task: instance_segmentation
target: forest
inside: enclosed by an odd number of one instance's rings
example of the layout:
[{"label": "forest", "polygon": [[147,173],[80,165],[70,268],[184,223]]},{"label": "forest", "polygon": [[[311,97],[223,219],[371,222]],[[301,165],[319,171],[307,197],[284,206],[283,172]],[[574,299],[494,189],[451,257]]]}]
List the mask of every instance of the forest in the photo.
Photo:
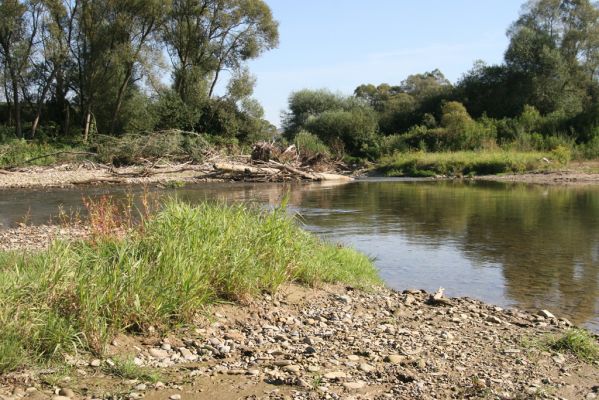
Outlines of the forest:
[{"label": "forest", "polygon": [[252,96],[255,80],[247,66],[247,62],[278,46],[278,24],[267,3],[261,0],[1,0],[0,5],[0,143],[4,143],[5,155],[32,144],[82,146],[95,149],[110,138],[122,138],[129,145],[154,132],[172,131],[179,143],[190,148],[206,141],[220,145],[241,145],[266,140],[297,144],[342,159],[375,161],[398,154],[473,151],[540,152],[561,160],[599,158],[599,8],[589,0],[532,0],[524,4],[519,18],[508,29],[509,44],[501,64],[491,66],[479,60],[453,84],[437,69],[408,76],[394,83],[362,84],[350,96],[325,89],[303,89],[290,94],[287,111],[282,115],[282,135],[264,117],[262,106]]}]

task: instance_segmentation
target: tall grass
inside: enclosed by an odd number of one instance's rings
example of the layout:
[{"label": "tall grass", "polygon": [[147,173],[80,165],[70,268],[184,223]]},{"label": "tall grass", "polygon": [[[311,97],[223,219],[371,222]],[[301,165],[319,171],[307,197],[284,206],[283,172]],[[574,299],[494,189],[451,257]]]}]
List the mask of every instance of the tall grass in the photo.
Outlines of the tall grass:
[{"label": "tall grass", "polygon": [[[82,157],[78,155],[65,153],[53,155],[48,157],[41,157],[60,152],[80,152],[84,150],[75,146],[57,143],[43,143],[34,141],[30,142],[22,139],[14,139],[0,143],[0,168],[37,165],[51,165],[61,161],[67,161],[80,160]],[[35,159],[31,161],[28,160]]]},{"label": "tall grass", "polygon": [[454,176],[459,175],[482,175],[506,173],[517,173],[563,167],[569,160],[569,156],[565,154],[549,152],[545,153],[539,152],[486,151],[480,152],[463,151],[459,152],[448,152],[430,153],[422,152],[396,153],[392,156],[384,157],[379,164],[379,170],[389,176],[423,176],[446,175]]},{"label": "tall grass", "polygon": [[64,353],[81,350],[101,353],[108,340],[119,332],[143,332],[151,326],[165,330],[190,322],[203,307],[220,300],[244,300],[264,291],[273,292],[283,283],[292,282],[313,285],[323,282],[342,282],[360,287],[367,287],[380,283],[374,266],[367,257],[353,250],[326,243],[302,229],[283,211],[266,212],[238,205],[204,204],[194,207],[174,201],[167,204],[163,210],[145,222],[143,229],[133,231],[126,237],[105,235],[92,240],[69,243],[58,242],[42,253],[28,255],[12,253],[0,253],[0,372],[12,370],[28,363],[51,360]]}]

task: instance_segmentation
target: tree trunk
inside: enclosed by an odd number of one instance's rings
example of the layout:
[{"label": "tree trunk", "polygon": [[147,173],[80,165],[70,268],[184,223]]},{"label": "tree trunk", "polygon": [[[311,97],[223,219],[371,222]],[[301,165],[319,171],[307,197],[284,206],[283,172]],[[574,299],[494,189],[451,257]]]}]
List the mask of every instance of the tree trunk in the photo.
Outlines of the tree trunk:
[{"label": "tree trunk", "polygon": [[113,135],[116,128],[117,119],[120,112],[125,91],[127,87],[132,74],[132,67],[127,69],[126,75],[118,91],[116,105],[112,116],[110,128],[110,134]]},{"label": "tree trunk", "polygon": [[89,133],[91,121],[91,106],[88,106],[86,112],[85,122],[84,127],[84,135],[83,139],[84,143],[88,142]]},{"label": "tree trunk", "polygon": [[12,80],[13,100],[14,108],[15,130],[15,136],[19,138],[22,137],[21,116],[21,107],[19,99],[18,88],[18,81],[16,76],[13,71],[11,78]]}]

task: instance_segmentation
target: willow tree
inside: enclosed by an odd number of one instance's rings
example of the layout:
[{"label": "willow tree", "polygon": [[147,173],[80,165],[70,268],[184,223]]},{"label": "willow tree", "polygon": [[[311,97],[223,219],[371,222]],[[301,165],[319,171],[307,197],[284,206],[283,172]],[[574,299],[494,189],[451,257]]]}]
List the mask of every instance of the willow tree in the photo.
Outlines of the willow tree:
[{"label": "willow tree", "polygon": [[212,97],[223,72],[238,73],[243,67],[246,61],[256,58],[264,52],[277,46],[278,42],[278,24],[274,19],[270,9],[263,0],[173,0],[171,11],[164,26],[163,35],[174,69],[174,88],[184,101],[191,101],[200,94],[208,98]]}]

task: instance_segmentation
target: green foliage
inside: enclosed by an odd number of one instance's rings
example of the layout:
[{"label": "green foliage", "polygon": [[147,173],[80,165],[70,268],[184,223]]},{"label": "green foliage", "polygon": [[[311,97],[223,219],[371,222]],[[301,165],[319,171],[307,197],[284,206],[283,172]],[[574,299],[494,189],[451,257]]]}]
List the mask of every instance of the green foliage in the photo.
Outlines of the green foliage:
[{"label": "green foliage", "polygon": [[553,350],[560,352],[570,352],[582,360],[589,362],[594,362],[599,360],[599,343],[596,337],[587,331],[582,329],[572,329],[560,336],[552,336],[543,341],[543,344]]},{"label": "green foliage", "polygon": [[308,132],[304,131],[300,131],[294,138],[294,142],[299,152],[303,156],[310,157],[319,154],[326,155],[330,155],[330,151],[328,147],[316,136]]},{"label": "green foliage", "polygon": [[[0,253],[0,323],[0,366],[7,372],[29,361],[50,360],[77,349],[101,353],[108,340],[120,331],[143,332],[151,326],[164,330],[192,322],[196,313],[215,301],[245,299],[265,291],[274,292],[283,283],[292,281],[313,286],[323,282],[340,282],[364,288],[379,284],[376,269],[367,257],[350,249],[327,243],[300,228],[295,220],[282,209],[269,212],[238,205],[232,206],[207,203],[194,207],[178,202],[170,202],[156,215],[144,221],[143,227],[122,237],[99,235],[92,240],[72,243],[55,243],[48,249],[35,254]],[[127,361],[116,365],[110,372],[139,378],[139,373]]]},{"label": "green foliage", "polygon": [[159,381],[160,377],[158,373],[150,369],[138,366],[132,358],[116,358],[112,360],[112,364],[106,364],[103,369],[106,374],[112,375],[120,378],[145,382],[155,383]]},{"label": "green foliage", "polygon": [[[378,169],[388,176],[429,176],[433,175],[464,176],[475,174],[480,175],[507,173],[516,173],[554,168],[558,168],[561,164],[560,160],[547,153],[527,152],[486,151],[488,152],[449,152],[427,153],[423,152],[403,153],[397,153],[392,156],[383,158]],[[552,159],[555,163],[549,164],[544,162],[542,158]]]},{"label": "green foliage", "polygon": [[78,152],[84,150],[67,144],[56,143],[31,142],[20,139],[12,139],[4,142],[0,142],[0,168],[37,165],[49,165],[61,161],[76,160],[81,156],[65,154],[58,154],[48,157],[41,158],[25,163],[27,161],[39,157],[60,152]]},{"label": "green foliage", "polygon": [[315,117],[309,119],[306,125],[306,130],[312,133],[318,137],[324,142],[330,145],[336,140],[340,140],[351,154],[362,155],[368,154],[369,148],[372,144],[375,136],[377,127],[376,118],[373,112],[367,109],[355,109],[351,111],[326,111]]},{"label": "green foliage", "polygon": [[190,132],[186,132],[175,130],[169,130],[143,135],[129,134],[119,138],[108,136],[99,136],[93,146],[97,153],[100,161],[117,166],[138,164],[144,160],[156,160],[160,159],[201,161],[205,153],[210,147],[208,137]]}]

